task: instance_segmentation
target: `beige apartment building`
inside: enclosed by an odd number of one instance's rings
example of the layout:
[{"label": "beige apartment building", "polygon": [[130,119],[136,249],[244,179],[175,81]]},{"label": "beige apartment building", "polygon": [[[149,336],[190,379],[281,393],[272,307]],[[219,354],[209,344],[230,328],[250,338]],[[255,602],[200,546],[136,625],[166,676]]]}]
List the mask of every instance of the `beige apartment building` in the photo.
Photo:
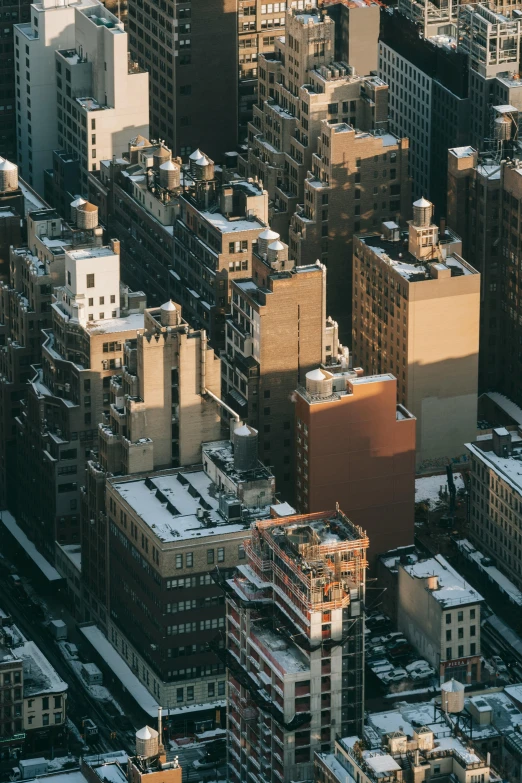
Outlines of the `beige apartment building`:
[{"label": "beige apartment building", "polygon": [[16,426],[14,421],[20,414],[28,383],[34,376],[32,366],[41,362],[42,330],[52,328],[52,299],[54,287],[63,285],[65,281],[65,253],[67,249],[102,246],[102,230],[95,219],[95,213],[90,211],[88,225],[84,219],[87,213],[79,211],[73,206],[66,222],[44,203],[36,201],[32,195],[29,204],[33,207],[26,216],[27,242],[20,246],[10,247],[8,280],[0,285],[0,431],[0,497],[2,505],[13,508],[16,501]]},{"label": "beige apartment building", "polygon": [[[320,124],[316,151],[312,156],[311,167],[304,182],[304,203],[298,206],[291,219],[289,235],[290,252],[297,264],[308,264],[320,259],[328,268],[327,298],[329,310],[338,323],[341,336],[351,334],[352,275],[351,266],[354,234],[375,229],[390,219],[398,223],[408,217],[411,211],[411,187],[408,172],[409,141],[373,130],[357,131],[354,126],[344,122],[337,123],[324,119]],[[378,101],[376,92],[385,88],[368,78],[367,89],[370,101]]]},{"label": "beige apartment building", "polygon": [[337,324],[326,316],[326,269],[321,263],[297,267],[288,257],[288,248],[274,231],[269,230],[260,234],[253,257],[253,274],[251,278],[234,281],[232,285],[232,308],[226,322],[226,349],[221,353],[223,399],[246,422],[260,432],[259,458],[273,469],[279,490],[284,498],[291,500],[294,492],[294,414],[292,397],[297,384],[304,382],[305,374],[320,364],[337,365],[339,349]]},{"label": "beige apartment building", "polygon": [[[137,330],[143,328],[144,295],[140,293],[131,294],[125,286],[120,286],[118,241],[113,240],[109,246],[87,246],[65,251],[65,282],[55,289],[55,299],[52,305],[52,328],[44,331],[41,364],[32,365],[34,372],[25,401],[17,418],[18,502],[19,522],[49,560],[54,561],[56,544],[78,543],[80,539],[80,489],[87,460],[97,435],[97,426],[109,405],[110,377],[122,366],[123,346],[126,339],[135,338]],[[88,209],[93,224],[97,225],[96,208]]]},{"label": "beige apartment building", "polygon": [[492,429],[491,434],[466,445],[471,461],[471,523],[468,535],[478,549],[493,560],[495,565],[511,579],[518,588],[522,589],[522,483],[520,473],[520,461],[522,454],[522,439],[518,431],[509,431],[504,427]]},{"label": "beige apartment building", "polygon": [[391,372],[398,378],[398,400],[417,418],[417,471],[446,466],[448,460],[462,459],[468,432],[473,438],[476,432],[480,289],[480,274],[461,257],[461,241],[454,233],[432,223],[433,206],[423,198],[414,203],[414,218],[410,222],[407,238],[395,223],[383,223],[382,234],[355,237],[354,246],[353,290],[354,294],[353,343],[354,364],[364,366],[371,374]]},{"label": "beige apartment building", "polygon": [[121,375],[115,375],[111,380],[109,421],[101,427],[99,441],[99,459],[104,469],[111,473],[132,474],[180,465],[191,465],[200,461],[202,442],[218,440],[221,434],[221,416],[218,402],[221,380],[221,362],[208,345],[205,332],[193,330],[181,316],[181,308],[170,301],[160,308],[145,311],[143,330],[124,346],[124,364]]},{"label": "beige apartment building", "polygon": [[398,572],[399,600],[398,609],[398,627],[422,656],[428,660],[440,677],[440,683],[453,679],[467,684],[480,681],[481,673],[481,605],[484,599],[450,565],[441,554],[408,566],[399,563]]},{"label": "beige apartment building", "polygon": [[[258,176],[267,188],[271,204],[270,225],[287,239],[291,216],[304,199],[304,183],[309,171],[313,169],[313,155],[316,151],[322,121],[345,122],[361,130],[386,129],[388,110],[387,85],[375,77],[369,77],[359,69],[365,67],[366,60],[359,61],[355,49],[340,53],[342,62],[336,62],[336,30],[340,35],[342,27],[322,11],[292,9],[287,13],[284,39],[276,39],[274,54],[259,55],[259,104],[253,108],[253,119],[248,128],[248,156],[238,156],[238,170],[241,175]],[[377,41],[379,20],[369,4],[364,11],[368,11],[365,33],[370,43]]]}]

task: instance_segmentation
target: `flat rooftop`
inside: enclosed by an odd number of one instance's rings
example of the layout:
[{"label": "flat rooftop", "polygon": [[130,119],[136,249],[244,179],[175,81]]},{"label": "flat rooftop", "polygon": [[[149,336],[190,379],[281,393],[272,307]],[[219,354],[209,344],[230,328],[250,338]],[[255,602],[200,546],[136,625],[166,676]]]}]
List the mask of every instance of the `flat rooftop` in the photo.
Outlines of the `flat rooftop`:
[{"label": "flat rooftop", "polygon": [[115,478],[110,480],[112,487],[162,542],[167,543],[204,537],[242,532],[247,528],[247,524],[228,524],[218,512],[219,500],[217,488],[204,471],[181,471],[173,473],[123,481]]},{"label": "flat rooftop", "polygon": [[367,545],[366,535],[362,529],[351,522],[342,512],[338,511],[331,514],[313,514],[300,517],[291,517],[286,520],[272,523],[270,521],[258,522],[256,526],[264,532],[268,533],[275,543],[288,555],[295,560],[305,560],[311,546],[317,554],[317,547],[321,556],[321,547],[325,547],[324,552],[329,551],[333,545],[356,542],[360,541],[362,546]]},{"label": "flat rooftop", "polygon": [[429,577],[436,576],[438,580],[438,587],[430,592],[434,599],[440,603],[444,609],[466,604],[482,602],[483,598],[469,583],[454,570],[441,554],[434,557],[404,566],[404,570],[413,578],[425,579]]},{"label": "flat rooftop", "polygon": [[[359,240],[373,251],[380,259],[386,263],[406,280],[411,283],[421,282],[434,279],[430,269],[430,264],[436,264],[441,267],[449,269],[452,277],[466,276],[479,273],[473,267],[468,264],[459,256],[452,254],[445,258],[435,258],[425,262],[419,260],[407,250],[404,244],[407,234],[403,233],[399,241],[388,240],[377,234],[364,236],[359,236]],[[447,241],[457,241],[456,236],[446,229]],[[444,246],[444,239],[440,242]]]},{"label": "flat rooftop", "polygon": [[265,224],[256,218],[249,220],[244,218],[230,219],[218,212],[201,211],[200,216],[221,233],[228,233],[254,231],[259,231],[265,228]]},{"label": "flat rooftop", "polygon": [[57,694],[65,692],[68,688],[67,683],[63,681],[35,643],[31,641],[26,641],[21,645],[16,647],[12,650],[15,656],[23,661],[23,683],[24,697],[46,694]]},{"label": "flat rooftop", "polygon": [[505,457],[499,456],[492,450],[493,442],[493,434],[481,435],[480,439],[473,443],[466,444],[466,448],[483,463],[489,467],[511,486],[510,487],[522,495],[522,439],[517,432],[509,432],[511,443],[512,455]]},{"label": "flat rooftop", "polygon": [[83,260],[93,258],[103,258],[117,255],[110,246],[104,246],[100,247],[94,247],[82,248],[68,251],[68,256],[73,259],[78,260]]},{"label": "flat rooftop", "polygon": [[268,480],[274,476],[271,471],[258,460],[256,466],[252,470],[244,471],[237,470],[234,465],[234,454],[233,445],[230,440],[223,440],[221,441],[206,442],[202,444],[203,454],[207,456],[223,473],[235,483],[239,483],[243,481],[251,481]]}]

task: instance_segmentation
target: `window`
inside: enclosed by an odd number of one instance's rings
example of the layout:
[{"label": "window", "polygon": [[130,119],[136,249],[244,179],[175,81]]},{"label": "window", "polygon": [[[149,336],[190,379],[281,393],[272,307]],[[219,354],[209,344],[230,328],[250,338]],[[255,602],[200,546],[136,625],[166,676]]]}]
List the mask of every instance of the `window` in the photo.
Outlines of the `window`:
[{"label": "window", "polygon": [[470,620],[474,620],[476,615],[476,611],[475,609],[471,609],[470,612]]},{"label": "window", "polygon": [[447,613],[445,617],[446,624],[450,624],[451,622],[451,614],[449,613]]},{"label": "window", "polygon": [[476,643],[471,643],[470,646],[470,655],[475,655],[476,653]]},{"label": "window", "polygon": [[49,714],[47,713],[42,715],[42,725],[44,726],[48,726],[50,722],[49,719]]},{"label": "window", "polygon": [[176,699],[177,703],[182,703],[184,700],[184,689],[182,688],[177,688],[176,693]]},{"label": "window", "polygon": [[115,303],[116,299],[115,295],[111,295],[110,298],[110,303],[113,304]]},{"label": "window", "polygon": [[95,275],[93,274],[87,274],[86,279],[86,284],[87,288],[94,288],[95,286]]},{"label": "window", "polygon": [[62,721],[62,716],[61,712],[55,712],[54,715],[54,723],[57,724],[61,723]]},{"label": "window", "polygon": [[102,296],[103,297],[99,297],[99,303],[100,305],[104,305],[104,297]]},{"label": "window", "polygon": [[225,690],[226,684],[224,680],[218,682],[218,696],[224,696],[225,694]]},{"label": "window", "polygon": [[190,701],[194,700],[194,686],[188,686],[187,689],[187,696],[186,694],[187,701]]},{"label": "window", "polygon": [[458,639],[463,639],[464,637],[464,631],[463,627],[459,627],[458,630]]},{"label": "window", "polygon": [[208,697],[214,697],[215,695],[215,683],[208,683]]},{"label": "window", "polygon": [[462,657],[464,654],[464,647],[463,645],[459,645],[458,648],[458,657]]},{"label": "window", "polygon": [[246,558],[246,554],[245,549],[243,544],[240,544],[238,547],[238,559],[244,559]]},{"label": "window", "polygon": [[177,554],[175,558],[175,561],[176,569],[182,569],[183,567],[183,554]]},{"label": "window", "polygon": [[193,567],[193,554],[192,552],[188,552],[187,554],[186,552],[186,566],[189,567]]},{"label": "window", "polygon": [[471,626],[470,627],[470,636],[473,637],[476,635],[476,627],[477,626],[473,625]]},{"label": "window", "polygon": [[42,709],[44,710],[48,710],[49,708],[49,697],[43,697],[42,700]]},{"label": "window", "polygon": [[447,630],[446,633],[446,641],[451,641],[451,638],[452,634],[451,630]]},{"label": "window", "polygon": [[457,616],[458,622],[463,622],[464,618],[464,614],[463,611],[459,611]]},{"label": "window", "polygon": [[62,707],[62,696],[55,696],[54,699],[54,708],[57,709]]},{"label": "window", "polygon": [[213,564],[214,562],[214,550],[212,549],[208,549],[207,552],[207,564]]},{"label": "window", "polygon": [[446,659],[450,660],[452,657],[452,649],[451,647],[447,647],[446,650]]},{"label": "window", "polygon": [[225,558],[225,551],[223,547],[219,547],[217,550],[217,558],[218,562],[224,562]]}]

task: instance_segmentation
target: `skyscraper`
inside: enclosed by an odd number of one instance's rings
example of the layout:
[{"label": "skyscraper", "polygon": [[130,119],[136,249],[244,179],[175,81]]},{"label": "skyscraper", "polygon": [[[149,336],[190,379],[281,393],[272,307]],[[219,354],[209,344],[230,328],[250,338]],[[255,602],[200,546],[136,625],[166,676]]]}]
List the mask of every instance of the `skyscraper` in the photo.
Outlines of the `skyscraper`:
[{"label": "skyscraper", "polygon": [[129,0],[128,9],[129,43],[132,57],[150,73],[150,137],[164,140],[175,156],[180,155],[185,158],[199,146],[215,160],[220,160],[223,153],[236,148],[238,133],[238,10],[236,0],[154,0],[150,3],[139,0]]}]

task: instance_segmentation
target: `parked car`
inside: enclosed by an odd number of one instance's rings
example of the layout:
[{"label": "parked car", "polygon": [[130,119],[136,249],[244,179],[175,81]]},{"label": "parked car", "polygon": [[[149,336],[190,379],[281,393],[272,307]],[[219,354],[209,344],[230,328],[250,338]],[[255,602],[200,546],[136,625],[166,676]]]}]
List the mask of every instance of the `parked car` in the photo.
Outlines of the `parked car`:
[{"label": "parked car", "polygon": [[400,643],[389,649],[388,653],[390,658],[393,659],[400,658],[409,655],[414,651],[412,647],[408,642],[401,641]]},{"label": "parked car", "polygon": [[387,663],[376,667],[372,667],[372,671],[376,676],[380,678],[385,675],[392,671],[394,667],[391,663]]},{"label": "parked car", "polygon": [[378,614],[366,618],[366,625],[372,629],[376,629],[382,626],[386,626],[390,624],[389,618],[382,614]]},{"label": "parked car", "polygon": [[431,667],[427,667],[429,668],[424,668],[418,669],[414,671],[410,674],[411,679],[414,681],[422,680],[430,678],[435,675],[435,670]]},{"label": "parked car", "polygon": [[493,655],[491,659],[496,670],[498,674],[504,675],[508,675],[508,670],[506,665],[501,657],[497,655]]},{"label": "parked car", "polygon": [[397,639],[401,639],[405,637],[404,636],[403,632],[392,632],[382,637],[383,643],[386,644],[390,643]]},{"label": "parked car", "polygon": [[367,663],[375,659],[381,658],[386,655],[386,650],[385,646],[381,645],[372,646],[369,651],[366,657]]},{"label": "parked car", "polygon": [[407,672],[401,668],[397,668],[399,669],[394,669],[390,672],[382,677],[382,681],[386,684],[390,684],[403,681],[408,678]]},{"label": "parked car", "polygon": [[430,668],[430,664],[423,659],[419,659],[405,666],[406,671],[413,672],[419,669],[426,668]]}]

